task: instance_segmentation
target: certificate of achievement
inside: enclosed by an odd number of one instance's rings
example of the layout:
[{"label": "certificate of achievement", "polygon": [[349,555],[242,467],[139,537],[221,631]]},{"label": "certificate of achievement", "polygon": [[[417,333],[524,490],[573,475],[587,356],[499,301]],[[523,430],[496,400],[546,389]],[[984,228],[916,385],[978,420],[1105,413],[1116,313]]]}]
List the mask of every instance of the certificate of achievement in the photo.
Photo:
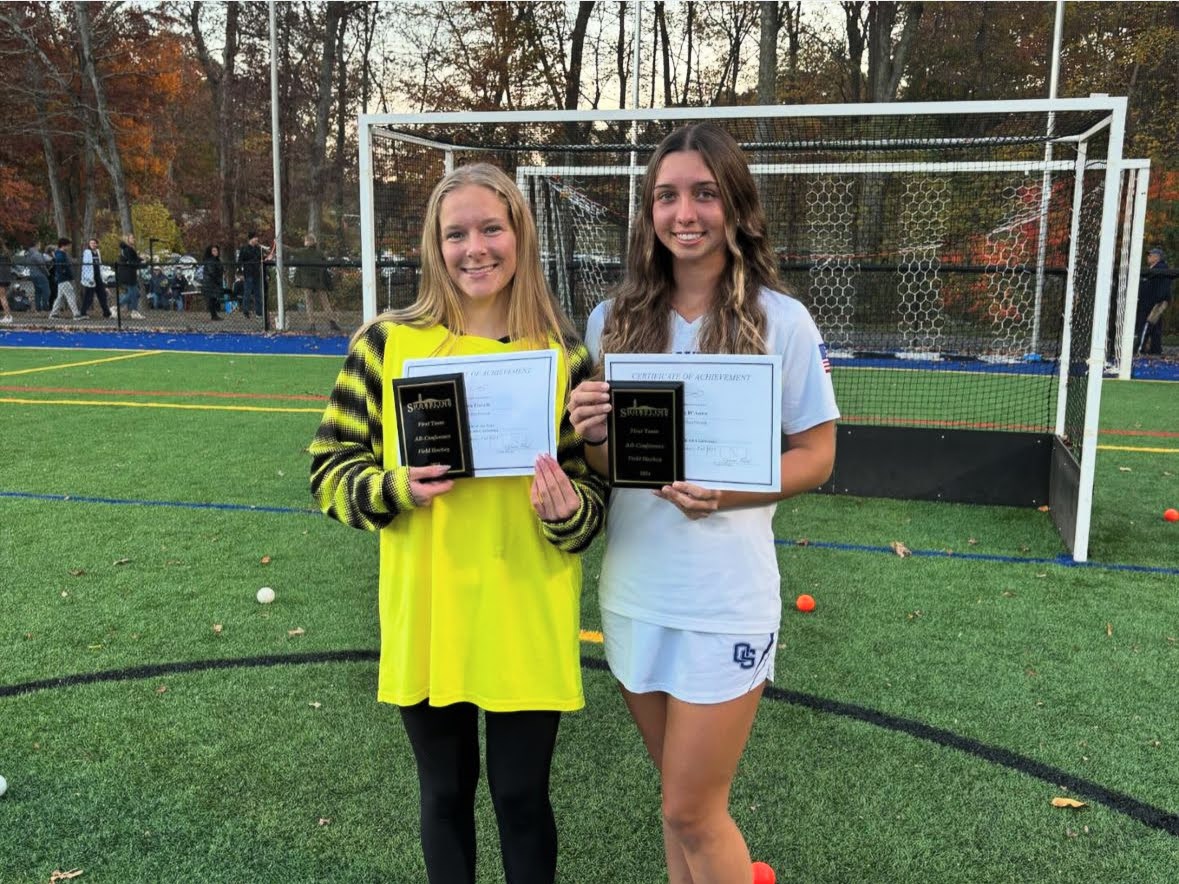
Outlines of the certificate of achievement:
[{"label": "certificate of achievement", "polygon": [[604,378],[608,381],[678,381],[683,383],[684,406],[684,480],[705,488],[759,492],[778,492],[781,486],[782,378],[781,356],[769,355],[651,354],[606,354]]},{"label": "certificate of achievement", "polygon": [[432,464],[445,464],[450,466],[443,479],[468,477],[473,473],[468,414],[462,374],[454,373],[392,380],[392,387],[398,435],[400,461],[403,466],[424,466]]},{"label": "certificate of achievement", "polygon": [[402,374],[407,378],[459,372],[464,378],[471,443],[471,451],[475,477],[534,475],[536,454],[545,452],[557,457],[556,399],[558,352],[552,349],[495,354],[447,356],[405,360]]},{"label": "certificate of achievement", "polygon": [[610,446],[608,472],[611,485],[619,487],[642,488],[659,488],[684,478],[684,407],[683,386],[681,382],[656,381],[646,382],[615,381],[610,384],[611,411],[608,416]]}]

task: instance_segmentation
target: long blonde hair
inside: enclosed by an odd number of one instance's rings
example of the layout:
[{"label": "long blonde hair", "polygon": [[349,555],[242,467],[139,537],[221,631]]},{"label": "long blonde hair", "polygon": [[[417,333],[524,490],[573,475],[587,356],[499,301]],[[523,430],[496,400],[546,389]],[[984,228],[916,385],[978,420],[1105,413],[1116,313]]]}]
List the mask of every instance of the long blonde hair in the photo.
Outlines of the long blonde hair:
[{"label": "long blonde hair", "polygon": [[674,291],[672,256],[656,235],[653,222],[654,191],[659,167],[667,154],[697,150],[715,178],[724,209],[726,249],[726,268],[699,335],[703,353],[764,353],[765,314],[757,294],[763,286],[778,289],[776,257],[768,241],[765,217],[747,160],[734,139],[724,130],[708,122],[683,126],[667,136],[655,151],[646,169],[641,200],[630,238],[626,277],[614,291],[614,305],[606,319],[602,336],[602,352],[664,352],[669,343],[668,313]]},{"label": "long blonde hair", "polygon": [[407,307],[380,314],[353,334],[353,344],[374,322],[391,321],[418,328],[445,327],[453,338],[464,334],[464,316],[461,296],[447,272],[441,246],[440,210],[444,198],[461,187],[476,185],[492,191],[505,206],[516,241],[516,271],[509,286],[507,329],[510,339],[529,341],[539,347],[547,347],[551,338],[565,348],[577,339],[575,328],[550,292],[542,274],[536,225],[520,191],[501,169],[488,163],[475,163],[459,167],[441,179],[434,189],[427,204],[421,239],[421,283],[416,301]]}]

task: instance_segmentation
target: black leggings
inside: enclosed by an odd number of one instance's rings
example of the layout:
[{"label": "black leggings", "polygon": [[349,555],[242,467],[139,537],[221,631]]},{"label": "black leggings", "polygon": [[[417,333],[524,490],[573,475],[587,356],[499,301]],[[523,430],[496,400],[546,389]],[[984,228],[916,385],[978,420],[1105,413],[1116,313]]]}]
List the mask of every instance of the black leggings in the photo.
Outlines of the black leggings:
[{"label": "black leggings", "polygon": [[92,287],[83,287],[83,300],[81,311],[83,314],[87,314],[92,306],[96,296],[101,308],[102,314],[104,318],[108,318],[112,315],[112,311],[107,299],[107,291],[105,286],[94,286]]},{"label": "black leggings", "polygon": [[[416,760],[419,779],[421,840],[430,884],[472,884],[475,880],[475,792],[480,772],[477,706],[466,703],[431,708],[426,701],[400,710]],[[555,876],[558,837],[549,796],[549,774],[560,718],[557,711],[485,712],[488,782],[498,824],[505,876],[508,884],[552,884]]]}]

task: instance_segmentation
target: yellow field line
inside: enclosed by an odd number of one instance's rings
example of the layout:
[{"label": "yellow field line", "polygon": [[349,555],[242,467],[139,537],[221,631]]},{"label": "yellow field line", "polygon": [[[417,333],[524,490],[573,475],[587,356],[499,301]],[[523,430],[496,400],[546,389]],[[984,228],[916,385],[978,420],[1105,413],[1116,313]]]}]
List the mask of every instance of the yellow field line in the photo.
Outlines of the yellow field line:
[{"label": "yellow field line", "polygon": [[1102,450],[1149,453],[1179,454],[1179,449],[1173,448],[1138,447],[1128,446],[1106,445],[1098,445],[1097,449]]},{"label": "yellow field line", "polygon": [[580,639],[584,642],[595,643],[599,644],[603,643],[603,635],[601,632],[581,629],[580,632]]},{"label": "yellow field line", "polygon": [[0,397],[0,403],[9,404],[94,406],[107,407],[147,408],[216,411],[275,413],[299,413],[322,414],[323,408],[315,408],[210,405],[148,402],[107,401],[50,399],[26,399],[7,397]]},{"label": "yellow field line", "polygon": [[133,353],[99,359],[76,362],[11,371],[0,371],[0,377],[7,377],[53,370],[64,369],[86,366],[137,358],[145,356],[158,355],[165,351],[138,351]]},{"label": "yellow field line", "polygon": [[[322,408],[270,407],[260,406],[240,406],[201,404],[86,400],[50,399],[28,399],[12,397],[0,397],[0,404],[55,405],[113,407],[142,408],[268,413],[295,413],[322,414]],[[1097,445],[1098,450],[1148,453],[1179,454],[1179,449],[1109,445]],[[144,353],[135,355],[153,355]]]}]

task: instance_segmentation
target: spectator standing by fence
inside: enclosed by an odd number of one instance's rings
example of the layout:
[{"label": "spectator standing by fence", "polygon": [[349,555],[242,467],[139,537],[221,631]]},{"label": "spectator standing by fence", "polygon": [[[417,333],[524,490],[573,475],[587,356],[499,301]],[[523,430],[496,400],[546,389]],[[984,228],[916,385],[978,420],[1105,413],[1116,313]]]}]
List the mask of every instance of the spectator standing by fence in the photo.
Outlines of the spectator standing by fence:
[{"label": "spectator standing by fence", "polygon": [[1150,250],[1147,257],[1148,270],[1141,278],[1139,289],[1137,316],[1138,352],[1147,355],[1162,355],[1163,315],[1171,301],[1171,289],[1172,281],[1162,249],[1157,247]]},{"label": "spectator standing by fence", "polygon": [[67,249],[71,244],[71,240],[63,237],[58,239],[58,245],[53,256],[54,282],[56,293],[48,318],[52,319],[56,317],[63,305],[68,305],[75,320],[88,318],[79,308],[74,283],[74,272],[72,262]]},{"label": "spectator standing by fence", "polygon": [[[246,244],[240,247],[237,256],[238,268],[243,276],[243,288],[241,304],[244,316],[247,320],[255,313],[261,318],[264,308],[262,282],[262,268],[263,256],[258,232],[250,231]],[[269,250],[273,253],[273,247]]]},{"label": "spectator standing by fence", "polygon": [[91,238],[88,242],[87,247],[83,253],[80,277],[83,293],[83,300],[81,308],[82,315],[87,315],[96,297],[100,305],[104,319],[110,319],[114,317],[107,300],[107,291],[102,276],[101,256],[97,239]]},{"label": "spectator standing by fence", "polygon": [[8,298],[8,294],[12,279],[12,263],[11,258],[6,249],[4,242],[0,239],[0,309],[2,313],[0,317],[0,324],[13,324],[13,318],[11,314]]},{"label": "spectator standing by fence", "polygon": [[139,280],[138,275],[143,263],[134,247],[135,241],[134,235],[129,233],[124,238],[120,244],[118,262],[116,268],[116,282],[123,290],[118,302],[129,308],[131,319],[145,319],[138,309],[140,297]]},{"label": "spectator standing by fence", "polygon": [[341,330],[333,316],[334,312],[327,291],[331,286],[331,278],[324,254],[317,244],[317,238],[313,233],[307,233],[304,238],[304,245],[302,249],[294,251],[294,275],[293,284],[302,298],[311,330],[316,330],[314,315],[314,302],[318,300],[320,309],[333,330]]},{"label": "spectator standing by fence", "polygon": [[220,247],[214,244],[207,247],[203,255],[201,268],[202,272],[200,283],[202,294],[204,295],[211,320],[218,321],[223,319],[219,312],[224,285],[224,267],[220,257]]},{"label": "spectator standing by fence", "polygon": [[34,289],[34,309],[39,312],[47,312],[51,306],[51,291],[49,277],[49,264],[52,259],[43,252],[43,243],[38,240],[29,247],[24,256],[23,261],[28,268],[30,281]]}]

